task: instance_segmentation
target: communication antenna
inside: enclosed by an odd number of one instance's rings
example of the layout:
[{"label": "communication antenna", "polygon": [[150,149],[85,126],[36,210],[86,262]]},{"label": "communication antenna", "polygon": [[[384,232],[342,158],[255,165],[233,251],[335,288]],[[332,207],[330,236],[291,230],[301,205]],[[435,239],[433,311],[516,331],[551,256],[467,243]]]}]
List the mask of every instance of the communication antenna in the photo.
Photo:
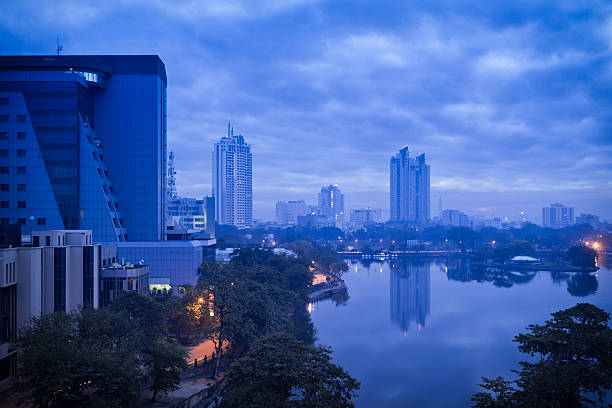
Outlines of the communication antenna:
[{"label": "communication antenna", "polygon": [[57,39],[57,46],[56,50],[58,57],[63,50],[63,46],[60,43],[59,36]]}]

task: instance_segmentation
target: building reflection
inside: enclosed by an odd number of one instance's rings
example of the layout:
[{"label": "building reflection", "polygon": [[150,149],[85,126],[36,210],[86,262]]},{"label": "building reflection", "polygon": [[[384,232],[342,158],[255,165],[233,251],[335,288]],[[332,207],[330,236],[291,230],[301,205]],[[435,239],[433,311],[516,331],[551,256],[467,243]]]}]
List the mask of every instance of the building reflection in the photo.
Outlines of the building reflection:
[{"label": "building reflection", "polygon": [[390,271],[390,316],[393,323],[399,326],[402,331],[407,334],[413,321],[418,331],[420,331],[424,328],[426,318],[430,311],[430,282],[429,263],[412,261],[408,262],[404,261],[396,261],[391,266]]}]

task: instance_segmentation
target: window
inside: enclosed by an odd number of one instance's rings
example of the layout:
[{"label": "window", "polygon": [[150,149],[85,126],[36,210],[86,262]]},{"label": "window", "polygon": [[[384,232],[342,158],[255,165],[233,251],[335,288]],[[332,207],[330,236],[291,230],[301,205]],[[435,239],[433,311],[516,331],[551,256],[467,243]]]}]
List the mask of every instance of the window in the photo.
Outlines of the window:
[{"label": "window", "polygon": [[45,242],[46,246],[50,246],[50,236],[46,236],[45,238]]},{"label": "window", "polygon": [[0,123],[7,123],[8,121],[8,115],[0,115]]},{"label": "window", "polygon": [[24,149],[18,149],[17,151],[17,155],[18,157],[22,157],[26,156],[26,150]]},{"label": "window", "polygon": [[18,191],[26,191],[26,184],[18,184],[17,192]]},{"label": "window", "polygon": [[0,167],[0,174],[9,174],[9,167]]},{"label": "window", "polygon": [[17,139],[20,140],[25,140],[26,138],[26,133],[24,132],[17,132]]},{"label": "window", "polygon": [[9,155],[9,150],[7,149],[0,149],[0,157],[8,157]]},{"label": "window", "polygon": [[9,185],[7,184],[0,184],[0,191],[9,191]]},{"label": "window", "polygon": [[18,208],[26,208],[26,202],[24,201],[18,201]]},{"label": "window", "polygon": [[26,116],[24,115],[17,115],[17,122],[21,123],[25,123],[26,121]]},{"label": "window", "polygon": [[0,224],[3,225],[8,225],[9,223],[9,218],[0,218]]},{"label": "window", "polygon": [[9,133],[7,132],[0,132],[0,140],[8,140],[9,138]]},{"label": "window", "polygon": [[38,218],[37,223],[39,225],[46,225],[46,218]]},{"label": "window", "polygon": [[26,174],[26,167],[20,167],[22,166],[18,167],[17,168],[17,173],[20,174]]},{"label": "window", "polygon": [[8,105],[9,103],[9,99],[7,98],[0,98],[0,105]]},{"label": "window", "polygon": [[26,219],[24,218],[17,218],[17,224],[22,225],[26,225]]},{"label": "window", "polygon": [[0,208],[9,208],[9,201],[1,201],[0,204]]}]

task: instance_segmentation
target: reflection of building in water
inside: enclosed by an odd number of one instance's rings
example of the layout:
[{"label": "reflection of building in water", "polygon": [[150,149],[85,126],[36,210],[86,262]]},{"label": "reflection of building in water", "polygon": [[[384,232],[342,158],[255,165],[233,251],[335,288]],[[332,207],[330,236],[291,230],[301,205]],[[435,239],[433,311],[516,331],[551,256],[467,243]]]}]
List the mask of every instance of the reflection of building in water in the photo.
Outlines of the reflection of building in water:
[{"label": "reflection of building in water", "polygon": [[425,319],[430,311],[430,276],[428,263],[400,262],[391,267],[390,280],[390,311],[391,321],[395,324],[399,325],[402,331],[407,332],[410,326],[410,322],[414,321],[419,331],[425,326]]}]

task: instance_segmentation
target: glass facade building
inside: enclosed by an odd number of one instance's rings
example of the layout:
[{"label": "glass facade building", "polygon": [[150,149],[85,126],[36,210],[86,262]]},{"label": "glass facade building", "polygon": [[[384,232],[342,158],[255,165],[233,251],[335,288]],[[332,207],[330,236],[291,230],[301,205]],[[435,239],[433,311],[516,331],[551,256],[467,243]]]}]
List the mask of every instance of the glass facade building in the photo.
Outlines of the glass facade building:
[{"label": "glass facade building", "polygon": [[404,147],[399,153],[390,159],[390,221],[406,222],[413,225],[424,225],[430,220],[430,166],[426,164],[424,153],[414,158],[410,158],[408,147]]},{"label": "glass facade building", "polygon": [[92,229],[95,241],[112,242],[127,241],[151,241],[163,239],[164,225],[166,138],[166,93],[167,83],[164,65],[158,56],[40,56],[0,57],[0,224],[21,224],[23,234],[36,230],[61,229]]}]

